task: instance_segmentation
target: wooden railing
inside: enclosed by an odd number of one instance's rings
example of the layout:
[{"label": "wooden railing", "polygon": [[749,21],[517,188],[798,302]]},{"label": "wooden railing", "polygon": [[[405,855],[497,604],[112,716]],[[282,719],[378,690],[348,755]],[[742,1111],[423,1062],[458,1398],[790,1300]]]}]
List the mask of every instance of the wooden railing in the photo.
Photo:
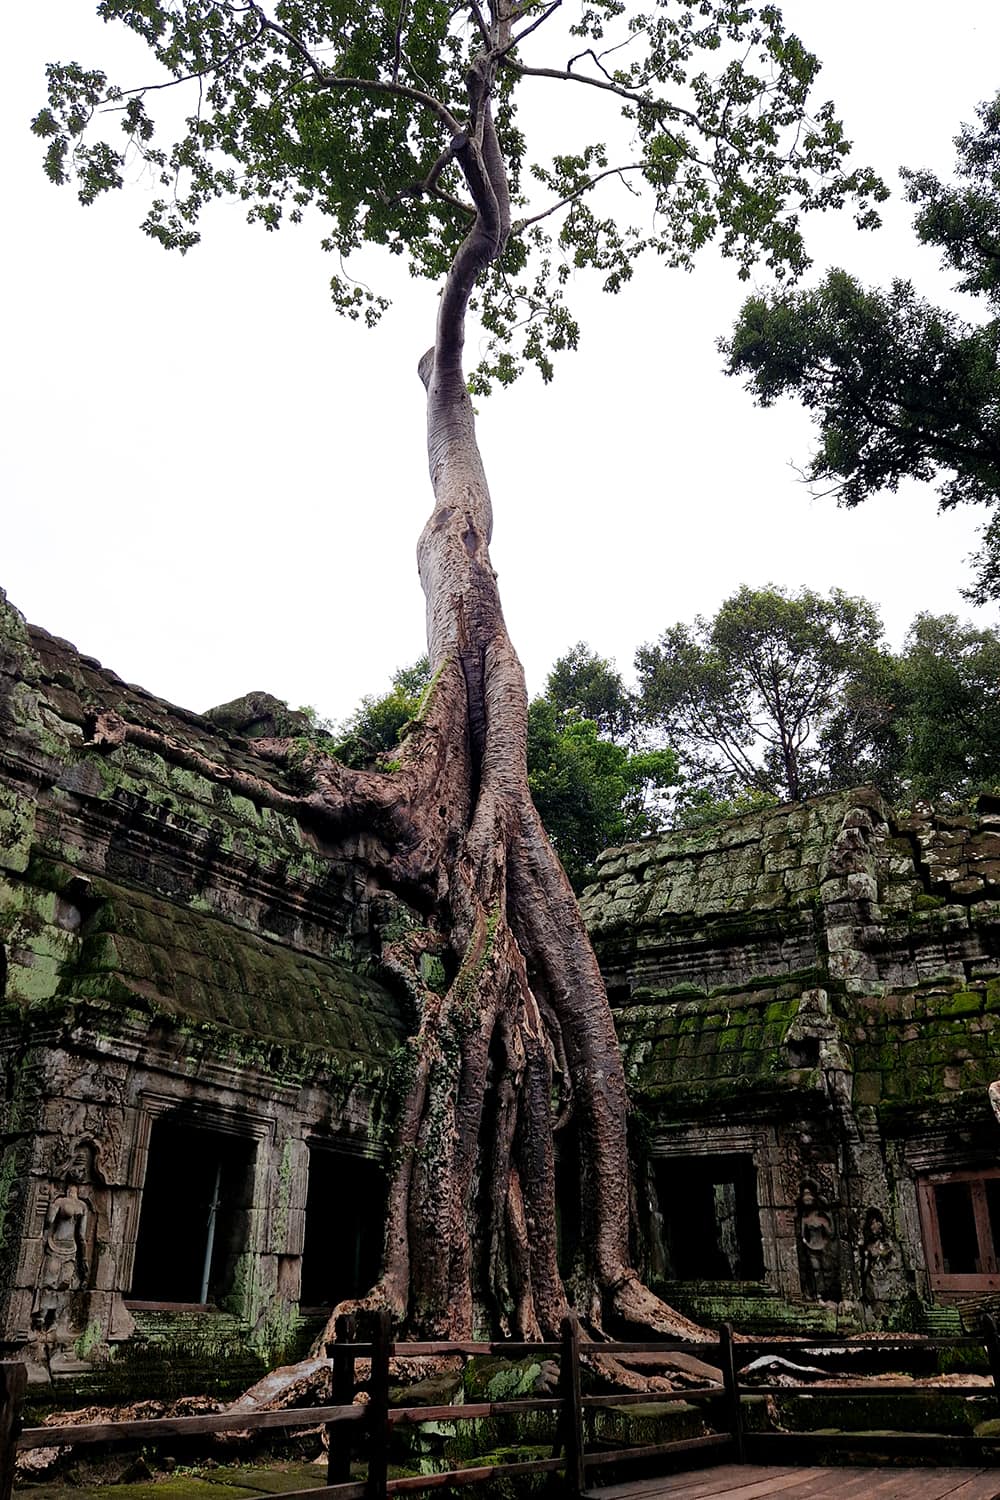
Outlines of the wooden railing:
[{"label": "wooden railing", "polygon": [[764,1463],[816,1463],[818,1455],[855,1454],[870,1451],[880,1457],[933,1459],[974,1463],[978,1461],[1000,1462],[1000,1438],[946,1432],[882,1431],[746,1431],[743,1404],[747,1397],[801,1398],[900,1402],[904,1415],[906,1398],[922,1397],[925,1402],[958,1397],[1000,1400],[1000,1337],[993,1319],[984,1317],[979,1335],[946,1338],[882,1335],[860,1338],[824,1336],[783,1340],[740,1339],[738,1350],[745,1377],[746,1366],[757,1354],[803,1356],[841,1350],[866,1357],[894,1351],[913,1356],[928,1352],[985,1351],[993,1386],[967,1383],[933,1384],[930,1378],[895,1385],[872,1379],[824,1385],[812,1378],[771,1384],[737,1382],[736,1420],[733,1430],[734,1440],[743,1460]]},{"label": "wooden railing", "polygon": [[[584,1342],[576,1318],[566,1318],[559,1343],[392,1342],[388,1317],[381,1317],[370,1343],[353,1342],[349,1327],[328,1348],[332,1379],[330,1405],[274,1411],[232,1411],[186,1417],[22,1428],[20,1415],[27,1385],[24,1365],[0,1362],[0,1500],[10,1500],[17,1451],[33,1448],[184,1440],[212,1434],[325,1426],[329,1440],[326,1485],[285,1494],[284,1500],[380,1500],[394,1494],[481,1483],[497,1475],[508,1477],[564,1470],[568,1496],[584,1495],[594,1469],[633,1460],[662,1460],[676,1467],[709,1453],[727,1460],[808,1458],[810,1450],[859,1449],[859,1434],[748,1433],[742,1405],[752,1396],[904,1397],[912,1394],[980,1397],[1000,1394],[1000,1337],[988,1319],[979,1338],[952,1339],[881,1336],[864,1340],[827,1337],[735,1342],[728,1324],[712,1342]],[[801,1355],[820,1350],[919,1352],[986,1348],[994,1386],[952,1384],[942,1388],[918,1382],[896,1387],[870,1381],[817,1387],[814,1383],[749,1384],[738,1379],[736,1354],[743,1365],[757,1353]],[[545,1411],[557,1413],[557,1439],[551,1457],[389,1479],[388,1472],[391,1433],[394,1426],[434,1421],[460,1422]],[[498,1355],[512,1360],[529,1356],[559,1357],[559,1387],[556,1395],[454,1405],[393,1407],[390,1403],[390,1362],[394,1357]],[[614,1448],[587,1447],[586,1416],[593,1409],[678,1401],[714,1404],[717,1430],[702,1436]],[[581,1394],[581,1365],[588,1356],[668,1355],[681,1352],[719,1365],[722,1381],[670,1392]],[[941,1441],[940,1435],[910,1434],[877,1438],[880,1452],[917,1452]],[[1000,1458],[1000,1439],[949,1437],[948,1441],[981,1455],[985,1448]],[[367,1479],[352,1483],[349,1470],[354,1446],[368,1449]],[[371,1361],[370,1378],[359,1387],[354,1366],[362,1357]],[[352,1404],[357,1389],[368,1390],[367,1405]]]},{"label": "wooden railing", "polygon": [[[591,1469],[627,1458],[682,1458],[713,1447],[732,1455],[737,1401],[731,1330],[724,1328],[719,1339],[708,1343],[652,1342],[583,1343],[577,1319],[566,1318],[559,1343],[469,1342],[392,1342],[388,1316],[378,1319],[370,1344],[339,1339],[328,1346],[332,1375],[331,1405],[265,1412],[231,1411],[186,1417],[22,1428],[20,1419],[26,1386],[25,1366],[0,1362],[0,1500],[10,1500],[16,1451],[23,1449],[135,1442],[178,1441],[210,1434],[326,1426],[328,1437],[327,1483],[318,1487],[284,1494],[284,1500],[386,1500],[388,1495],[480,1483],[500,1473],[505,1477],[564,1470],[570,1493],[582,1494]],[[464,1422],[532,1412],[556,1412],[558,1437],[551,1457],[388,1479],[390,1434],[396,1425],[433,1421]],[[560,1365],[559,1389],[555,1395],[439,1406],[390,1406],[390,1362],[394,1357],[498,1355],[506,1358],[557,1357]],[[606,1451],[586,1451],[585,1418],[590,1408],[681,1400],[725,1404],[724,1430],[704,1436]],[[683,1353],[721,1364],[725,1381],[683,1391],[586,1396],[581,1393],[581,1358],[588,1352],[605,1356]],[[362,1483],[349,1480],[353,1447],[367,1447],[369,1472]],[[371,1359],[370,1376],[360,1388],[354,1374],[358,1359]],[[358,1388],[368,1390],[367,1405],[351,1404]]]}]

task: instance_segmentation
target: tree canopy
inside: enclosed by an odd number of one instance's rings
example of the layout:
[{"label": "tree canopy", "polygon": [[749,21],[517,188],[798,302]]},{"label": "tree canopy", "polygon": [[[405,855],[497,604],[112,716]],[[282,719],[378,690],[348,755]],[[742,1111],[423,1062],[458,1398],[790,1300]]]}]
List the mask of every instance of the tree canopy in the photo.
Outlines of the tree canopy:
[{"label": "tree canopy", "polygon": [[744,586],[723,603],[712,621],[698,616],[691,627],[681,622],[666,630],[658,643],[641,646],[636,657],[643,717],[679,751],[689,791],[726,799],[749,792],[794,801],[828,785],[823,736],[841,703],[846,686],[865,660],[878,651],[883,626],[870,603],[834,590],[825,598],[805,588],[794,594],[772,587],[757,589]]},{"label": "tree canopy", "polygon": [[[593,0],[557,33],[551,23],[561,0],[522,0],[487,16],[477,5],[359,3],[355,0],[285,0],[271,7],[253,0],[101,0],[97,13],[143,37],[160,67],[146,84],[127,86],[73,60],[48,67],[48,101],[32,122],[45,144],[45,171],[56,184],[74,179],[84,205],[121,186],[137,163],[158,188],[141,227],[164,246],[185,252],[198,242],[204,211],[215,198],[243,201],[249,220],[272,230],[317,211],[324,222],[323,246],[336,260],[331,286],[336,308],[376,323],[389,301],[354,276],[354,261],[367,244],[404,257],[413,276],[442,281],[477,214],[476,185],[467,179],[468,142],[478,140],[488,100],[512,211],[502,253],[481,270],[473,300],[489,339],[474,379],[478,388],[513,379],[527,360],[549,377],[553,352],[576,345],[580,329],[566,296],[577,272],[594,271],[609,292],[621,290],[643,254],[686,267],[702,245],[715,240],[745,276],[765,263],[779,276],[800,271],[807,262],[800,213],[853,201],[859,223],[871,224],[885,189],[869,170],[845,168],[849,144],[829,102],[808,113],[819,62],[783,24],[778,8],[702,0],[643,7]],[[520,95],[547,83],[590,96],[589,136],[547,153],[530,147],[520,127]],[[190,110],[176,138],[158,116],[164,83],[185,87]],[[598,188],[606,189],[607,209],[592,206]]]},{"label": "tree canopy", "polygon": [[863,668],[852,685],[858,706],[872,705],[878,721],[890,730],[895,743],[888,756],[893,773],[884,779],[889,792],[907,800],[915,796],[953,803],[966,802],[985,791],[995,793],[1000,785],[1000,632],[974,626],[950,614],[938,616],[923,612],[915,618],[900,654],[880,661],[875,679]]},{"label": "tree canopy", "polygon": [[613,663],[597,654],[584,642],[579,642],[555,662],[547,677],[544,696],[562,716],[593,721],[602,736],[614,742],[627,741],[633,729],[636,711],[635,700]]},{"label": "tree canopy", "polygon": [[757,402],[767,407],[784,394],[796,397],[812,414],[820,440],[805,472],[812,483],[831,488],[848,507],[883,489],[896,490],[903,479],[937,480],[942,509],[966,501],[991,507],[969,597],[980,603],[1000,596],[1000,389],[1000,95],[978,108],[978,126],[965,126],[957,139],[956,181],[946,184],[930,171],[903,171],[907,198],[916,206],[915,229],[920,242],[939,248],[945,266],[958,274],[957,289],[982,299],[987,318],[978,325],[921,297],[909,281],[894,280],[888,289],[866,288],[844,270],[831,270],[817,288],[754,296],[746,301],[730,340],[724,344],[729,373],[743,375]]}]

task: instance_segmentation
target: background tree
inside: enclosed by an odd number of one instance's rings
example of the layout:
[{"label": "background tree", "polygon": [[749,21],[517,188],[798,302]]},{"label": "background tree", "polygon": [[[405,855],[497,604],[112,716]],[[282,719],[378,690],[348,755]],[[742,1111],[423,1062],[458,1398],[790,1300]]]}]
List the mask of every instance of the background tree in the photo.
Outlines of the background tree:
[{"label": "background tree", "polygon": [[919,241],[940,248],[945,265],[958,273],[957,289],[982,299],[988,318],[978,326],[919,297],[909,281],[894,280],[888,290],[866,289],[843,270],[831,271],[816,290],[753,296],[745,303],[730,341],[723,344],[730,374],[743,374],[758,403],[768,407],[781,395],[795,396],[812,413],[820,441],[805,473],[813,484],[831,488],[848,507],[883,489],[895,491],[902,479],[937,480],[942,509],[966,501],[991,507],[969,597],[978,604],[1000,596],[1000,389],[1000,96],[978,108],[979,127],[965,126],[958,137],[957,182],[945,184],[929,171],[903,171],[908,199],[918,207],[914,225]]},{"label": "background tree", "polygon": [[546,679],[544,696],[563,717],[575,716],[593,722],[602,736],[613,742],[627,742],[632,735],[636,717],[636,702],[613,663],[597,654],[584,642],[579,642],[555,662]]},{"label": "background tree", "polygon": [[[594,1327],[607,1318],[666,1331],[687,1327],[638,1281],[629,1253],[625,1086],[604,987],[575,900],[530,798],[526,769],[527,703],[523,674],[507,633],[488,550],[493,517],[463,361],[467,311],[479,313],[487,348],[471,380],[479,392],[533,362],[548,379],[553,352],[577,343],[578,329],[564,296],[575,272],[594,268],[608,291],[619,291],[644,251],[683,266],[712,238],[744,273],[762,262],[779,274],[802,269],[801,212],[855,198],[862,221],[882,189],[868,174],[845,171],[847,145],[829,104],[808,115],[808,96],[818,65],[771,6],[683,0],[650,8],[596,0],[573,14],[569,41],[552,26],[559,0],[359,5],[355,0],[100,0],[99,13],[145,39],[160,67],[149,88],[125,89],[75,62],[50,66],[48,103],[34,121],[53,182],[76,174],[84,204],[123,184],[128,156],[162,186],[143,227],[168,248],[189,249],[203,208],[215,198],[235,198],[269,230],[318,210],[339,266],[367,242],[387,248],[439,287],[435,341],[422,360],[434,509],[417,546],[433,677],[421,715],[390,771],[355,770],[317,753],[302,812],[322,825],[328,848],[369,865],[370,885],[411,917],[371,933],[385,969],[411,998],[415,1019],[388,1206],[384,1269],[364,1306],[384,1305],[411,1328],[462,1337],[485,1322],[527,1338],[555,1331],[569,1304],[556,1260],[552,1129],[570,1119],[579,1139],[583,1261],[577,1296]],[[516,114],[521,93],[545,80],[590,98],[586,122],[600,132],[547,159],[528,151]],[[169,80],[191,88],[191,108],[179,138],[161,147],[153,113]],[[331,287],[339,310],[377,322],[386,301],[338,269]],[[446,982],[433,989],[422,978],[424,954],[438,956]],[[297,753],[293,743],[256,748],[282,760]]]},{"label": "background tree", "polygon": [[537,697],[529,705],[527,743],[528,779],[533,801],[573,887],[579,891],[589,880],[593,863],[601,849],[640,838],[665,825],[666,812],[661,795],[677,782],[678,760],[671,748],[632,749],[602,736],[596,722],[560,712],[549,697]]},{"label": "background tree", "polygon": [[329,754],[354,769],[375,769],[381,757],[394,758],[408,724],[418,721],[423,701],[432,681],[429,660],[425,654],[411,666],[399,668],[392,676],[390,691],[380,696],[366,695],[357,708],[342,724],[330,727],[326,748]]},{"label": "background tree", "polygon": [[704,797],[726,800],[750,792],[784,800],[796,800],[830,785],[823,744],[824,730],[839,709],[845,689],[864,661],[877,654],[883,629],[875,608],[865,601],[832,589],[827,599],[805,588],[793,595],[776,588],[754,589],[744,586],[722,605],[712,621],[697,617],[692,627],[679,622],[665,632],[658,644],[640,647],[636,657],[644,719],[666,736],[679,753],[688,785],[687,797],[704,806]]},{"label": "background tree", "polygon": [[923,613],[915,619],[898,662],[899,704],[896,727],[902,744],[901,773],[909,794],[936,799],[966,800],[983,791],[996,791],[1000,778],[1000,633],[960,622],[955,615],[935,616]]}]

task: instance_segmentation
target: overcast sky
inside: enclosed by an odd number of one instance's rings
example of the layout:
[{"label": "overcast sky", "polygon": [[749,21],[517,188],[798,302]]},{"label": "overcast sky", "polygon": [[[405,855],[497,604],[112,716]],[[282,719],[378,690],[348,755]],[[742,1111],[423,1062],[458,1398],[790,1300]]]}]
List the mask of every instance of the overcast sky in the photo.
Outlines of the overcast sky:
[{"label": "overcast sky", "polygon": [[[37,0],[8,23],[18,41],[2,95],[6,209],[0,584],[25,615],[173,702],[201,710],[258,687],[337,718],[423,650],[423,604],[414,562],[415,541],[430,506],[416,360],[431,339],[436,297],[431,285],[397,278],[398,301],[375,333],[341,322],[328,301],[329,266],[316,222],[272,236],[245,226],[239,206],[213,212],[202,245],[183,258],[163,252],[138,231],[146,200],[140,183],[87,210],[44,180],[27,121],[44,100],[43,63],[57,59],[107,65],[111,32],[94,21],[92,0]],[[582,349],[563,358],[548,389],[533,377],[481,404],[480,433],[497,515],[492,553],[513,638],[535,691],[554,658],[582,638],[630,672],[634,648],[677,620],[710,613],[741,583],[843,588],[878,601],[895,645],[918,609],[973,614],[959,596],[979,516],[966,510],[939,517],[931,490],[915,486],[849,513],[809,496],[793,470],[810,452],[809,421],[793,406],[762,413],[722,370],[714,341],[728,330],[748,287],[711,253],[690,276],[651,265],[619,298],[585,295]],[[816,99],[834,98],[861,160],[871,163],[896,187],[899,164],[951,169],[954,133],[999,83],[1000,7],[994,0],[953,0],[946,10],[910,0],[789,0],[785,19],[824,61]],[[846,221],[808,223],[817,274],[837,262],[871,282],[909,275],[932,297],[948,295],[934,254],[914,246],[906,204],[893,202],[879,235],[857,235]],[[137,50],[124,56],[137,82],[150,75]]]}]

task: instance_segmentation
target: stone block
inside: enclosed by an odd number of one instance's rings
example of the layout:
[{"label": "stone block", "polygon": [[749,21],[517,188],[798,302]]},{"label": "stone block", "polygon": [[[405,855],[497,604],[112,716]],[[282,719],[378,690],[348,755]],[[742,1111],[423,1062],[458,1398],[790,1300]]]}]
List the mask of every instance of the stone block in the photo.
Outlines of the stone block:
[{"label": "stone block", "polygon": [[828,950],[832,954],[858,950],[862,939],[861,929],[855,926],[843,925],[828,927],[826,934]]},{"label": "stone block", "polygon": [[35,808],[33,803],[10,788],[0,786],[0,867],[19,873],[24,871],[28,865],[35,824]]},{"label": "stone block", "polygon": [[848,897],[852,900],[873,902],[878,899],[878,888],[877,883],[873,876],[865,872],[857,872],[846,875],[846,884]]}]

